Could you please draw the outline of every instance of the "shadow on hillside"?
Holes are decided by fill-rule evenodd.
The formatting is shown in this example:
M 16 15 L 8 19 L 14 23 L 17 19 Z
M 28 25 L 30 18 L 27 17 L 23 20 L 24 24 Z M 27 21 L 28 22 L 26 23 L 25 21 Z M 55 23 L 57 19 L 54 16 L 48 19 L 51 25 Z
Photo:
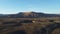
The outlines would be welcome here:
M 60 23 L 55 23 L 53 24 L 47 25 L 47 26 L 42 28 L 41 30 L 41 34 L 52 34 L 52 33 L 55 29 L 60 28 Z
M 27 33 L 23 30 L 19 30 L 17 31 L 6 33 L 9 34 L 25 34 Z

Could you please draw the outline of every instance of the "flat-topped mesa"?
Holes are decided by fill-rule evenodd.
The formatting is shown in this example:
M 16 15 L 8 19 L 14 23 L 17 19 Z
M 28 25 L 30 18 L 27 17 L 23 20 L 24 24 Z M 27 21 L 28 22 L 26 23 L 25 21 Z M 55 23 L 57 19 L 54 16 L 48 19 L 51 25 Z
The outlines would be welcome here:
M 20 12 L 23 13 L 30 13 L 28 14 L 33 13 L 37 13 L 33 11 L 27 11 L 25 12 Z
M 23 14 L 31 14 L 31 12 L 23 12 Z
M 33 11 L 27 11 L 25 12 L 21 12 L 17 14 L 19 14 L 28 15 L 37 13 Z
M 41 12 L 30 11 L 26 11 L 28 12 L 21 12 L 19 13 L 28 14 L 45 14 Z
M 25 16 L 27 16 L 35 14 L 35 12 L 23 12 L 22 14 Z
M 5 15 L 3 16 L 4 15 L 0 16 L 0 18 L 4 17 L 2 18 L 36 18 L 47 17 L 60 17 L 60 15 L 52 14 L 48 14 L 40 12 L 28 11 L 24 12 L 20 12 L 16 14 Z
M 37 12 L 31 11 L 27 11 L 25 12 L 21 12 L 17 14 L 20 15 L 24 17 L 37 17 L 45 13 Z

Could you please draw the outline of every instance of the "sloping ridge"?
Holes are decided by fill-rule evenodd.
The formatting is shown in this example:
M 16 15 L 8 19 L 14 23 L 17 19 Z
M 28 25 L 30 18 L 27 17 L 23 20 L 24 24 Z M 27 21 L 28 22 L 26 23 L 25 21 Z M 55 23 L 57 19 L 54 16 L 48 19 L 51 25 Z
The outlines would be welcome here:
M 2 18 L 35 18 L 46 17 L 60 17 L 60 15 L 54 14 L 47 14 L 43 13 L 31 12 L 22 12 L 15 14 L 11 14 L 2 16 L 1 14 L 0 18 L 4 17 Z

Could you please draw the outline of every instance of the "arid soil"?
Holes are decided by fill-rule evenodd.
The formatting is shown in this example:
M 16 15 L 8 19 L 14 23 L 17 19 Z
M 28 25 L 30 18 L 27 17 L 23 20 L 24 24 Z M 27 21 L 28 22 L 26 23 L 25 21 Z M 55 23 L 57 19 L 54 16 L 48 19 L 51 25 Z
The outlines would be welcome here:
M 58 18 L 0 18 L 0 34 L 60 34 L 60 19 Z

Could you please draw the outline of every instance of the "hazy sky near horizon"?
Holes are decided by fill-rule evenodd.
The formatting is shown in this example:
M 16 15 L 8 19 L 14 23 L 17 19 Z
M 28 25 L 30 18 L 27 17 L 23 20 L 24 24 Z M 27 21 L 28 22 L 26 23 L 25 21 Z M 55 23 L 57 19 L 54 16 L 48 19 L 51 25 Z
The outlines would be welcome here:
M 24 12 L 33 11 L 38 12 L 49 13 L 56 14 L 60 14 L 60 0 L 0 0 L 0 14 L 11 14 L 20 12 Z

